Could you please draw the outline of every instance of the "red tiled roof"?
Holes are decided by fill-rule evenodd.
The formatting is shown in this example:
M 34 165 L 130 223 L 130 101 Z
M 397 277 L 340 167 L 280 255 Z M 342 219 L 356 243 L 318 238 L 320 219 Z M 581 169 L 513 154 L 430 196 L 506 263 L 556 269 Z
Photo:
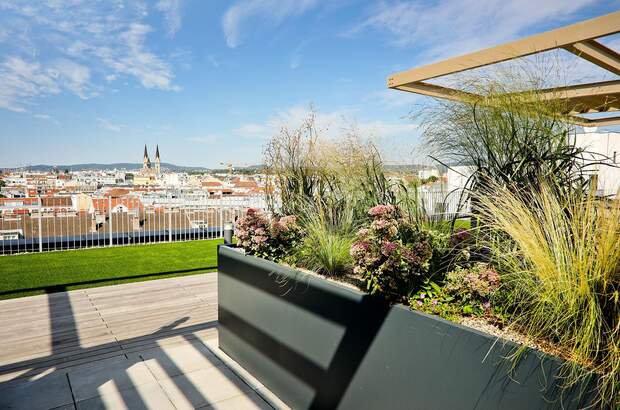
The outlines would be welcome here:
M 222 186 L 222 183 L 218 181 L 204 181 L 200 184 L 204 187 L 217 187 Z
M 121 204 L 125 206 L 130 210 L 143 209 L 143 205 L 139 198 L 132 197 L 126 197 L 122 198 L 112 198 L 111 200 L 108 198 L 93 198 L 93 206 L 96 211 L 103 213 L 108 212 L 110 203 L 113 208 Z
M 117 197 L 124 196 L 130 193 L 130 189 L 118 188 L 113 188 L 115 189 L 110 189 L 105 192 L 103 196 L 109 197 L 107 196 Z

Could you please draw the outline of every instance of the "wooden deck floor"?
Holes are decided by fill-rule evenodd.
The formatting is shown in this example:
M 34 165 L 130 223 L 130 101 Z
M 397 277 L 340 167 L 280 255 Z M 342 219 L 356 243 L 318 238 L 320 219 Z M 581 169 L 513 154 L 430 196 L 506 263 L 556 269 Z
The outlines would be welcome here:
M 217 311 L 217 274 L 206 274 L 193 276 L 127 284 L 0 301 L 0 382 L 22 377 L 31 377 L 41 373 L 143 350 L 158 343 L 170 343 L 200 337 L 205 338 L 216 337 Z
M 0 408 L 50 409 L 101 408 L 195 408 L 217 404 L 217 408 L 269 408 L 280 401 L 217 348 L 217 273 L 206 274 L 97 288 L 0 301 Z

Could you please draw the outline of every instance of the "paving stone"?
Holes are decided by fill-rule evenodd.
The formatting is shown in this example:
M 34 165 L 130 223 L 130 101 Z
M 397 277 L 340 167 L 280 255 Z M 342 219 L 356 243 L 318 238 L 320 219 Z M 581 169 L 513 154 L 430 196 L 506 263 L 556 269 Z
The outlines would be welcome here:
M 217 402 L 202 408 L 203 409 L 226 410 L 254 410 L 258 409 L 263 410 L 272 410 L 272 407 L 256 393 L 252 393 L 250 394 L 236 396 L 232 398 Z
M 174 407 L 158 383 L 151 383 L 130 389 L 120 390 L 108 390 L 103 395 L 93 398 L 77 402 L 77 410 L 101 410 L 105 409 L 116 410 L 128 409 L 133 410 L 151 409 L 162 410 L 174 410 Z
M 52 373 L 34 381 L 25 381 L 18 383 L 12 383 L 9 387 L 0 389 L 0 409 L 46 410 L 67 405 L 72 405 L 73 401 L 68 381 L 64 373 Z
M 91 366 L 71 371 L 68 374 L 71 385 L 76 401 L 80 401 L 114 392 L 120 390 L 132 389 L 142 385 L 156 382 L 156 380 L 143 362 L 134 360 L 125 360 L 123 361 L 103 364 L 98 366 Z
M 177 409 L 191 409 L 209 405 L 247 393 L 251 393 L 253 390 L 226 367 L 215 367 L 198 371 L 174 377 L 169 379 L 159 381 L 166 393 Z
M 194 343 L 186 342 L 179 345 L 169 347 L 165 346 L 160 348 L 150 349 L 139 354 L 151 371 L 158 380 L 165 379 L 203 369 L 207 369 L 215 366 L 222 365 L 222 362 L 216 357 L 201 343 Z

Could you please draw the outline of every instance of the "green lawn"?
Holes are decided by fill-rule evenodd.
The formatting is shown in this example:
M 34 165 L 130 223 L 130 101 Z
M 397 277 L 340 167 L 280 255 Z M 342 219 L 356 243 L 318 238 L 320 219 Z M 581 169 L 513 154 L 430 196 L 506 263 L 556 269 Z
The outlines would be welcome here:
M 5 256 L 0 256 L 0 299 L 3 299 L 61 291 L 156 279 L 167 277 L 181 276 L 213 271 L 217 270 L 217 246 L 222 240 L 210 240 L 175 243 L 103 248 Z

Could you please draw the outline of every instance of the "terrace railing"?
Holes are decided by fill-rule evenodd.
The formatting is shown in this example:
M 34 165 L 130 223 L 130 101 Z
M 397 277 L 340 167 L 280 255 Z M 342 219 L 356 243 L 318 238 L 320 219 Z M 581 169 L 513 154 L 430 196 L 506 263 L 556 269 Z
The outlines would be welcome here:
M 219 198 L 148 200 L 142 201 L 108 197 L 98 199 L 98 208 L 94 210 L 89 208 L 77 198 L 65 197 L 16 199 L 14 204 L 0 206 L 0 255 L 30 252 L 39 252 L 86 248 L 214 239 L 223 238 L 224 223 L 233 222 L 249 208 L 268 209 L 264 195 L 244 196 L 226 196 Z M 433 220 L 445 220 L 468 213 L 467 203 L 462 207 L 460 191 L 431 190 L 419 189 L 419 203 L 424 212 Z
M 86 248 L 214 239 L 223 238 L 224 223 L 232 222 L 250 208 L 266 209 L 266 201 L 263 195 L 252 195 L 248 196 L 235 196 L 197 200 L 168 199 L 163 203 L 152 201 L 146 205 L 139 201 L 132 201 L 108 197 L 100 199 L 99 208 L 95 210 L 86 208 L 78 200 L 64 197 L 58 198 L 36 198 L 32 200 L 16 200 L 14 205 L 0 206 L 0 255 L 30 252 L 39 252 Z

